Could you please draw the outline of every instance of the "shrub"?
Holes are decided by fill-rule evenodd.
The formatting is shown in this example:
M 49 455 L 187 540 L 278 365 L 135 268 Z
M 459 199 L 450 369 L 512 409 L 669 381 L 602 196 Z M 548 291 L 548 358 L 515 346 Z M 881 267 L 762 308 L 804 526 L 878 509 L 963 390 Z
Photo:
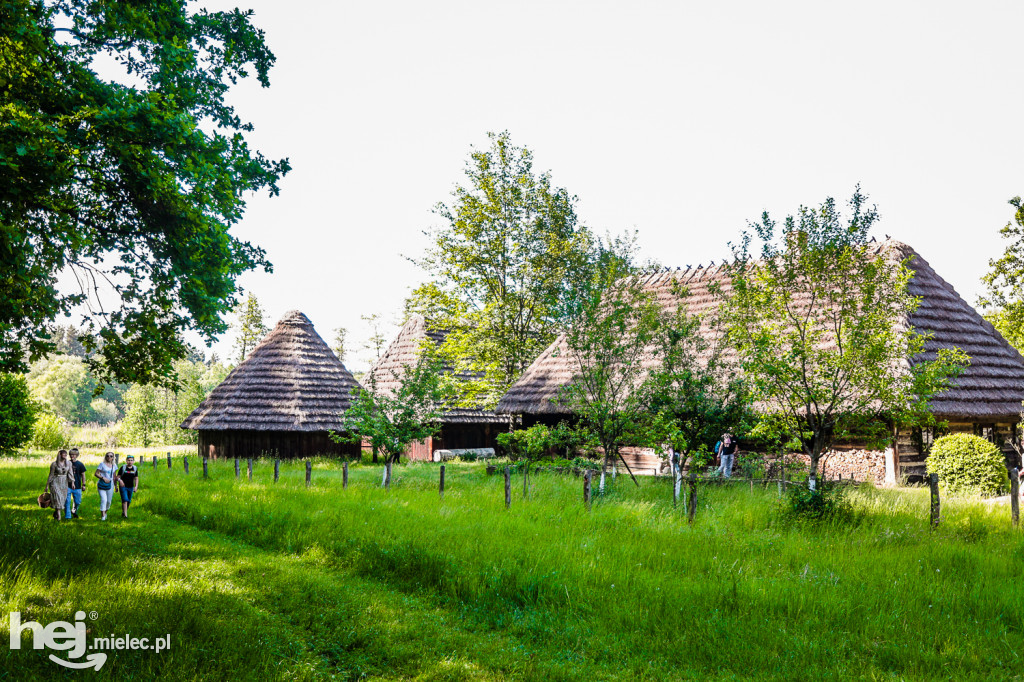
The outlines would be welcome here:
M 71 436 L 71 427 L 63 418 L 53 414 L 43 413 L 36 419 L 32 434 L 32 447 L 41 450 L 55 450 L 68 447 Z
M 0 454 L 10 453 L 22 447 L 31 438 L 36 409 L 31 399 L 26 377 L 19 375 L 2 373 L 0 377 Z
M 793 485 L 788 488 L 783 507 L 783 516 L 790 520 L 802 522 L 852 522 L 856 520 L 853 506 L 845 496 L 845 488 L 841 485 L 821 480 L 814 491 L 802 485 Z
M 967 434 L 951 434 L 935 440 L 926 462 L 928 473 L 938 473 L 940 485 L 952 493 L 994 495 L 1008 486 L 1008 477 L 1004 458 L 997 446 L 981 437 Z

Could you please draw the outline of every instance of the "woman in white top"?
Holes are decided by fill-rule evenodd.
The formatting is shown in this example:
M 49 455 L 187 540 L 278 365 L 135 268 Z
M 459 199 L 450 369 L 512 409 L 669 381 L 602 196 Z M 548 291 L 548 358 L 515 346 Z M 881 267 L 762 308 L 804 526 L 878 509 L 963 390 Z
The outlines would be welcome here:
M 100 497 L 100 502 L 101 520 L 107 520 L 107 512 L 111 504 L 114 490 L 113 481 L 115 468 L 114 459 L 114 453 L 109 452 L 105 454 L 103 461 L 95 470 L 94 476 L 99 479 L 97 487 Z

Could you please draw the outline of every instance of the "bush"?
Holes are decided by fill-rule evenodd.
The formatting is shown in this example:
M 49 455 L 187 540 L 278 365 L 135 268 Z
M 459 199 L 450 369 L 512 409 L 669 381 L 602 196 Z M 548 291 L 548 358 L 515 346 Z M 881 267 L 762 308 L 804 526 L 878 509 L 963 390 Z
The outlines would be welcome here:
M 852 522 L 856 520 L 853 506 L 845 496 L 845 488 L 841 485 L 821 480 L 814 491 L 802 485 L 793 485 L 788 488 L 782 514 L 790 520 L 804 522 Z
M 938 473 L 940 485 L 952 493 L 990 495 L 996 494 L 1008 487 L 1008 476 L 1004 457 L 996 445 L 980 437 L 967 434 L 951 434 L 935 440 L 926 462 L 928 473 Z
M 32 434 L 32 448 L 42 450 L 55 450 L 68 447 L 70 442 L 72 428 L 62 417 L 47 413 L 43 413 L 36 419 Z
M 26 378 L 20 375 L 2 373 L 0 377 L 0 454 L 12 453 L 27 443 L 31 439 L 36 409 L 32 401 Z

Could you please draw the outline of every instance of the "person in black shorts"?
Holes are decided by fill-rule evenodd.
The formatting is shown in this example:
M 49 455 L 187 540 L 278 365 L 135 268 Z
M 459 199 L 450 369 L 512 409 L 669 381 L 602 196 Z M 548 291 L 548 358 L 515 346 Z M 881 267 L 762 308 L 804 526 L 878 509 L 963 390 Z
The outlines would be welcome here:
M 122 518 L 128 519 L 128 510 L 134 494 L 138 490 L 139 476 L 139 472 L 134 463 L 134 458 L 131 454 L 126 457 L 125 464 L 120 467 L 117 473 L 117 479 L 120 485 L 120 495 L 122 503 Z

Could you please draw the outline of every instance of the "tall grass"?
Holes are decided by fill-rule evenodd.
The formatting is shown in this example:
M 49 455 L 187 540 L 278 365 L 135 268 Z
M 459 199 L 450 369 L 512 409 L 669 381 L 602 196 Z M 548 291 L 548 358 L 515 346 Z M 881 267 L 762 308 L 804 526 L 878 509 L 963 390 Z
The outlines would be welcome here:
M 146 576 L 130 582 L 140 601 L 159 596 L 160 614 L 147 616 L 128 601 L 119 619 L 137 618 L 212 651 L 224 676 L 247 670 L 243 658 L 259 676 L 358 677 L 448 679 L 673 679 L 1015 678 L 1021 668 L 1016 644 L 1024 624 L 1021 588 L 1015 583 L 1024 559 L 1024 542 L 1010 527 L 1007 508 L 972 500 L 946 500 L 941 527 L 929 530 L 927 491 L 859 488 L 850 493 L 856 524 L 793 524 L 786 519 L 774 489 L 722 486 L 701 487 L 696 522 L 690 527 L 664 479 L 642 479 L 639 489 L 622 477 L 586 511 L 576 477 L 534 476 L 528 500 L 515 480 L 512 509 L 505 510 L 502 476 L 487 477 L 481 464 L 448 465 L 445 498 L 437 496 L 437 464 L 399 466 L 392 490 L 380 489 L 380 467 L 353 466 L 347 491 L 336 462 L 317 461 L 311 488 L 305 489 L 302 464 L 283 465 L 281 482 L 273 484 L 270 463 L 258 462 L 253 482 L 235 480 L 231 462 L 211 462 L 208 481 L 197 464 L 186 478 L 178 460 L 173 470 L 144 468 L 137 521 L 69 527 L 46 522 L 4 489 L 2 564 L 15 582 L 9 604 L 18 604 L 67 580 L 118 581 L 126 573 Z M 341 636 L 341 622 L 370 610 L 377 614 L 364 622 L 402 629 L 402 638 Z M 33 469 L 12 466 L 3 472 L 19 489 Z M 297 596 L 339 589 L 344 584 L 347 601 Z M 186 671 L 201 663 L 185 649 L 177 652 Z M 73 590 L 62 594 L 66 608 L 80 608 Z M 105 553 L 83 548 L 84 540 L 104 542 Z M 126 651 L 149 662 L 164 672 L 166 661 Z M 254 648 L 246 643 L 265 628 L 264 644 Z M 187 629 L 174 624 L 178 618 L 192 618 Z

